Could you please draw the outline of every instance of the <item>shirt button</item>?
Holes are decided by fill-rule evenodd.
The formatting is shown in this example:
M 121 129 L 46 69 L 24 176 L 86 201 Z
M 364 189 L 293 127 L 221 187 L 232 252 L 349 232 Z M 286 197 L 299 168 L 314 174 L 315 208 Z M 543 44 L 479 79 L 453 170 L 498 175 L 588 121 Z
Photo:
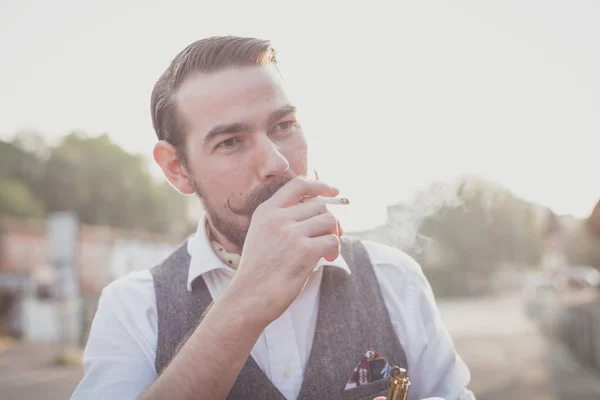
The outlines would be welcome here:
M 289 367 L 285 367 L 284 372 L 284 376 L 286 377 L 290 377 L 291 373 L 290 369 Z

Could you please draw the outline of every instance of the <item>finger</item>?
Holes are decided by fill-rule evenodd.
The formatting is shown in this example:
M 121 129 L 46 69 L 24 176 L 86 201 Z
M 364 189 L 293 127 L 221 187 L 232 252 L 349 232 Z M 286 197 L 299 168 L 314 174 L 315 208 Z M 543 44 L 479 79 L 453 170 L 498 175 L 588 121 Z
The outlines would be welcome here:
M 301 234 L 307 237 L 313 238 L 329 234 L 333 234 L 337 235 L 337 218 L 332 214 L 328 212 L 321 214 L 305 220 L 297 224 L 301 232 Z
M 321 196 L 328 197 L 333 197 L 339 195 L 339 190 L 321 181 L 318 181 L 301 177 L 296 177 L 287 183 L 276 192 L 268 201 L 279 207 L 287 207 L 296 204 L 306 196 L 311 197 Z
M 309 239 L 312 248 L 316 256 L 325 258 L 327 261 L 332 262 L 339 257 L 340 251 L 340 241 L 339 237 L 335 234 L 329 234 Z
M 282 211 L 291 219 L 300 222 L 319 215 L 328 212 L 327 206 L 324 202 L 317 198 L 313 198 L 299 203 L 295 205 L 286 208 Z
M 343 236 L 344 232 L 344 231 L 339 220 L 335 220 L 337 221 L 337 233 L 339 237 Z

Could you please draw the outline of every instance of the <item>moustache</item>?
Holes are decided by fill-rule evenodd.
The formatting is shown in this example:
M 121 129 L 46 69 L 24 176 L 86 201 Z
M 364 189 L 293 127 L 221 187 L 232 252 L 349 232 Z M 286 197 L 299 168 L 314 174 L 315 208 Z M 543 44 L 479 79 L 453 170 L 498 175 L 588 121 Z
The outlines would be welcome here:
M 261 204 L 270 198 L 282 187 L 294 177 L 290 175 L 284 175 L 279 181 L 266 184 L 257 188 L 250 193 L 242 206 L 238 207 L 231 205 L 231 198 L 227 198 L 227 204 L 230 210 L 236 214 L 242 216 L 246 216 L 250 217 Z

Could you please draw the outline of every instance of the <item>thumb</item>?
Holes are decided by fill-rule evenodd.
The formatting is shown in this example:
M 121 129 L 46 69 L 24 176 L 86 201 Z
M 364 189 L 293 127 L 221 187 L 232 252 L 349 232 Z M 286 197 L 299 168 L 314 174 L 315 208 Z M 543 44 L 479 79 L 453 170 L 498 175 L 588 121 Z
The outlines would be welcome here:
M 372 400 L 386 400 L 386 397 L 380 396 L 381 397 L 377 397 Z

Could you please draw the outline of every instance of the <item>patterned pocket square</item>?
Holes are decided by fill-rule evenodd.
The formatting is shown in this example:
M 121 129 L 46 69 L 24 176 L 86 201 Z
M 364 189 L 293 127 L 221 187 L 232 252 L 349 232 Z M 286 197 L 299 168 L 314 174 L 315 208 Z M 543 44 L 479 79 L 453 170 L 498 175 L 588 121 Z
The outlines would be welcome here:
M 391 368 L 387 361 L 377 352 L 373 349 L 369 349 L 365 354 L 359 365 L 353 371 L 346 385 L 344 390 L 347 390 L 366 385 L 380 380 L 387 379 L 390 377 Z

